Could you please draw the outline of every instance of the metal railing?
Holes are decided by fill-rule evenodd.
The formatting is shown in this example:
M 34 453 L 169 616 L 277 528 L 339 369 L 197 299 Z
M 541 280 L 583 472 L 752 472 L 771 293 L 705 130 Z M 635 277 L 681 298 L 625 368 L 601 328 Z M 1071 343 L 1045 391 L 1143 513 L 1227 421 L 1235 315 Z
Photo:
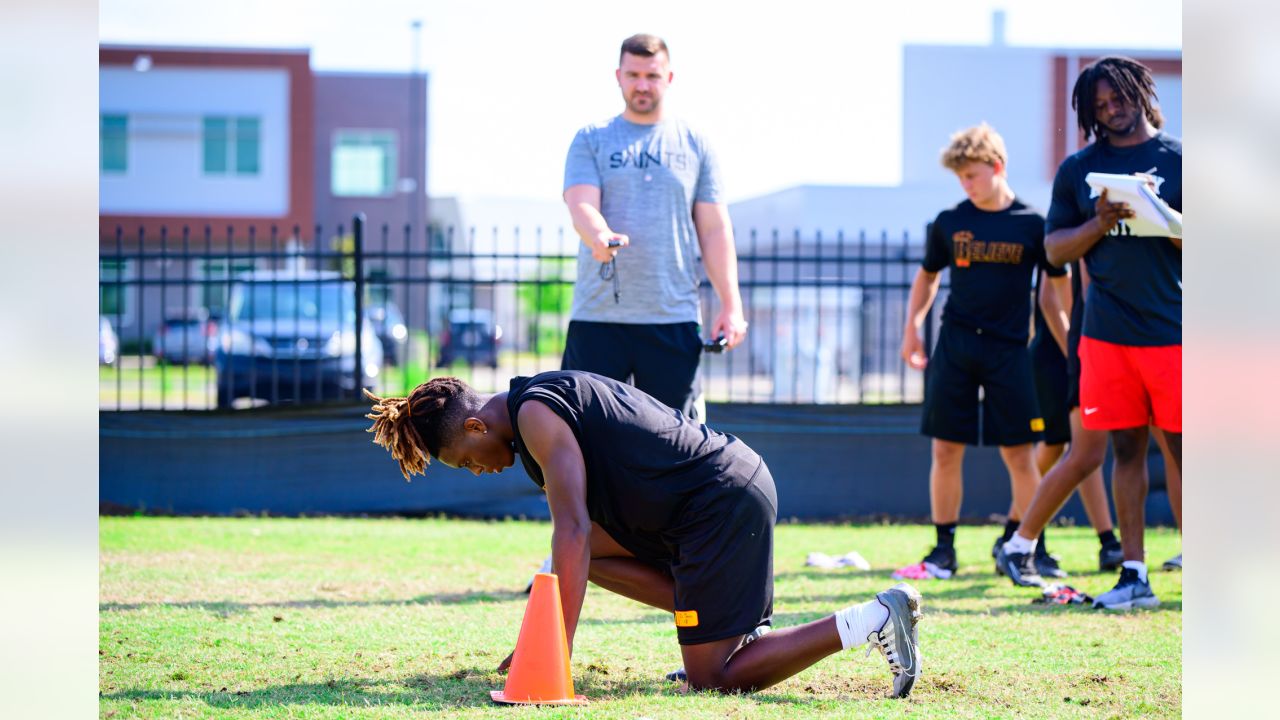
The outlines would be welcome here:
M 100 408 L 104 410 L 242 408 L 281 403 L 352 402 L 362 386 L 383 394 L 402 394 L 440 373 L 458 375 L 483 392 L 503 390 L 509 378 L 559 368 L 570 308 L 579 242 L 571 230 L 472 229 L 371 225 L 358 215 L 349 226 L 257 230 L 238 236 L 229 228 L 164 228 L 157 236 L 119 229 L 100 245 Z M 739 284 L 750 326 L 746 340 L 731 353 L 703 355 L 702 384 L 707 401 L 778 403 L 910 403 L 922 399 L 922 375 L 907 369 L 898 354 L 909 289 L 924 248 L 910 237 L 738 231 Z M 705 336 L 719 308 L 715 292 L 704 278 L 700 288 Z M 926 347 L 931 346 L 937 323 L 936 311 L 926 325 Z M 934 308 L 945 302 L 945 283 Z

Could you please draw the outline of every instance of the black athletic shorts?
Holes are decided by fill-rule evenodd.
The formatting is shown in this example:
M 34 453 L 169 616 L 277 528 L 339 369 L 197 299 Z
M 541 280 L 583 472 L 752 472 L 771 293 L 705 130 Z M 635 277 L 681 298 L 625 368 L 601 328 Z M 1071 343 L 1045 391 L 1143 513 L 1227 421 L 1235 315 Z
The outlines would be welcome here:
M 1066 401 L 1068 413 L 1079 406 L 1080 376 L 1080 363 L 1078 353 L 1080 334 L 1074 327 L 1068 336 L 1068 355 L 1066 360 L 1068 381 L 1067 399 Z
M 1052 445 L 1070 442 L 1069 401 L 1070 380 L 1068 376 L 1066 359 L 1052 337 L 1037 336 L 1030 347 L 1039 410 L 1044 420 L 1043 441 Z
M 631 384 L 668 406 L 681 411 L 687 417 L 700 421 L 694 403 L 700 394 L 698 371 L 702 348 L 698 322 L 650 325 L 580 321 L 569 323 L 561 369 L 586 371 Z
M 773 608 L 773 533 L 777 515 L 777 498 L 773 478 L 762 459 L 752 478 L 746 485 L 698 495 L 689 501 L 673 529 L 671 572 L 675 583 L 675 619 L 679 643 L 684 645 L 700 644 L 745 635 L 761 624 L 771 624 Z
M 986 445 L 1011 446 L 1033 442 L 1040 439 L 1045 425 L 1038 408 L 1028 348 L 1023 344 L 986 335 L 977 330 L 944 324 L 925 371 L 925 392 L 921 432 L 933 438 L 972 445 L 979 444 L 979 413 L 981 408 L 981 444 Z M 979 403 L 979 386 L 984 390 L 984 400 Z

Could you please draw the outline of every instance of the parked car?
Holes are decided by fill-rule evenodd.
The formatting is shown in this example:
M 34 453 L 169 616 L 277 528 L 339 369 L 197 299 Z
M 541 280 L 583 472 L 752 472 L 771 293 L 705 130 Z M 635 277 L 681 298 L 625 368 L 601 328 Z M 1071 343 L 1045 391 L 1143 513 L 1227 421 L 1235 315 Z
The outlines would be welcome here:
M 381 343 L 384 357 L 389 365 L 397 366 L 404 362 L 408 337 L 407 328 L 400 310 L 394 302 L 388 301 L 377 303 L 369 307 L 368 316 L 374 327 L 374 331 Z
M 218 344 L 218 324 L 210 318 L 208 310 L 204 308 L 195 308 L 184 314 L 178 314 L 167 317 L 153 335 L 151 343 L 152 352 L 158 360 L 176 364 L 186 364 L 191 363 L 212 364 Z
M 99 363 L 107 365 L 114 364 L 118 356 L 119 348 L 118 338 L 110 321 L 106 316 L 100 316 L 99 323 L 99 334 L 98 355 Z
M 235 399 L 245 397 L 264 399 L 270 403 L 332 400 L 359 395 L 355 376 L 357 339 L 355 327 L 355 284 L 330 271 L 285 270 L 281 271 L 256 271 L 240 275 L 232 286 L 228 311 L 221 324 L 215 360 L 217 375 L 217 407 L 230 407 Z M 360 338 L 362 364 L 360 386 L 373 387 L 383 362 L 382 347 L 367 317 Z
M 471 365 L 486 365 L 496 368 L 498 364 L 498 351 L 503 329 L 495 323 L 492 310 L 478 308 L 476 309 L 454 309 L 449 312 L 447 325 L 443 333 L 437 366 L 446 367 L 461 359 Z

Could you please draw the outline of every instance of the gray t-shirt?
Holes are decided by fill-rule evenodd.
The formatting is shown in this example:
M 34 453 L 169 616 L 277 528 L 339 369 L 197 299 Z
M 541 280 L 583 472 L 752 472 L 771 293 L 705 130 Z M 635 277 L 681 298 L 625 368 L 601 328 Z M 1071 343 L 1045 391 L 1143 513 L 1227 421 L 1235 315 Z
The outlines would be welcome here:
M 641 324 L 700 322 L 698 254 L 697 238 L 692 214 L 695 202 L 722 203 L 723 190 L 719 168 L 706 139 L 679 120 L 668 119 L 651 126 L 633 123 L 619 116 L 605 122 L 590 125 L 577 132 L 566 159 L 564 188 L 584 184 L 601 188 L 601 212 L 612 230 L 630 237 L 630 245 L 618 251 L 616 264 L 620 301 L 615 302 L 613 281 L 601 279 L 600 265 L 585 246 L 580 245 L 571 320 Z

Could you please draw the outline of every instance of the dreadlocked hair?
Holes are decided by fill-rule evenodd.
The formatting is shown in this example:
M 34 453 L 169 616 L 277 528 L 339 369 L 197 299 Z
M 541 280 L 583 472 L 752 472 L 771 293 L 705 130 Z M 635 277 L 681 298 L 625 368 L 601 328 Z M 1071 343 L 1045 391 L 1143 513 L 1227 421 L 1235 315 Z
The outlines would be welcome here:
M 399 464 L 404 477 L 408 482 L 413 474 L 423 474 L 432 457 L 438 457 L 441 448 L 455 437 L 467 417 L 480 408 L 479 397 L 466 383 L 455 377 L 443 377 L 431 380 L 418 386 L 406 397 L 379 397 L 365 389 L 364 394 L 373 401 L 372 412 L 365 416 L 375 422 L 365 431 L 375 433 L 373 442 L 388 450 Z
M 1123 56 L 1106 56 L 1085 67 L 1077 79 L 1072 94 L 1072 108 L 1076 111 L 1078 122 L 1086 141 L 1093 136 L 1103 138 L 1107 129 L 1097 121 L 1095 113 L 1096 87 L 1099 79 L 1105 79 L 1115 92 L 1127 103 L 1141 108 L 1148 121 L 1157 129 L 1163 127 L 1164 119 L 1158 105 L 1154 81 L 1149 68 L 1137 61 Z

